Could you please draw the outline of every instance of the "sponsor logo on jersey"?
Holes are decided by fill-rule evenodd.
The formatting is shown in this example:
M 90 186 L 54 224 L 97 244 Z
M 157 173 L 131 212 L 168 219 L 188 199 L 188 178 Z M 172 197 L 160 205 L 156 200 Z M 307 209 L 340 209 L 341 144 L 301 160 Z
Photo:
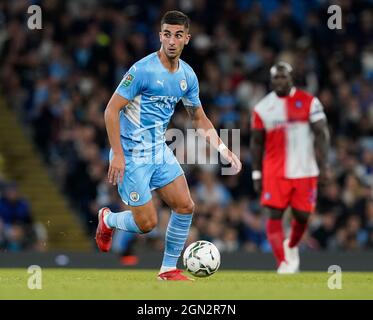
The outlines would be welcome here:
M 279 129 L 281 128 L 285 128 L 288 124 L 289 123 L 285 120 L 274 120 L 276 121 L 272 121 L 272 124 L 273 128 Z
M 187 88 L 187 83 L 185 79 L 184 79 L 180 81 L 180 87 L 182 91 L 185 91 Z
M 150 99 L 154 104 L 156 107 L 163 108 L 173 109 L 177 102 L 178 102 L 179 98 L 174 96 L 151 96 Z
M 125 76 L 123 80 L 123 84 L 121 84 L 125 87 L 127 87 L 131 84 L 135 77 L 131 74 L 129 73 L 126 75 Z

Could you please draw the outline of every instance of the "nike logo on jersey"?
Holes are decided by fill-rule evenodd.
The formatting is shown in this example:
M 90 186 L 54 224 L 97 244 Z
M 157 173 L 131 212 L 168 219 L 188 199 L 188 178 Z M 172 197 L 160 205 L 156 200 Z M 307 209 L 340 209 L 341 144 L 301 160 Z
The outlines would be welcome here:
M 157 80 L 157 84 L 160 84 L 163 88 L 164 84 L 164 80 L 160 81 L 162 80 Z

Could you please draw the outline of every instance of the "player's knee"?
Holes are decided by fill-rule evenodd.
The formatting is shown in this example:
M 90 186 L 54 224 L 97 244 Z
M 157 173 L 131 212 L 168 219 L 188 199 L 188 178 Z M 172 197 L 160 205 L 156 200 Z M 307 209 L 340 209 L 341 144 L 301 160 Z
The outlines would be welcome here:
M 282 219 L 283 215 L 283 211 L 281 210 L 276 209 L 269 207 L 264 208 L 266 209 L 267 214 L 270 219 Z
M 195 205 L 193 201 L 191 199 L 186 207 L 187 214 L 188 213 L 194 213 L 195 207 Z
M 186 213 L 184 214 L 192 213 L 194 212 L 195 206 L 194 202 L 190 199 L 189 201 L 181 204 L 177 206 L 176 207 L 174 210 L 175 212 L 180 213 Z
M 148 233 L 150 232 L 156 227 L 157 223 L 157 218 L 155 217 L 151 217 L 141 222 L 139 226 L 138 226 L 142 233 Z
M 308 222 L 309 217 L 310 213 L 298 211 L 293 210 L 293 216 L 294 218 L 298 223 L 305 224 Z

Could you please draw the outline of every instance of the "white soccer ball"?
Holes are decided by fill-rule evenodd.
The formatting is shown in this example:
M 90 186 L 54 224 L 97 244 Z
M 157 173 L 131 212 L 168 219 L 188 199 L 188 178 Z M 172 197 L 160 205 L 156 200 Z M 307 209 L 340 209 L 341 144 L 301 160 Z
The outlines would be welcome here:
M 189 245 L 186 249 L 183 255 L 183 260 L 184 266 L 188 272 L 197 277 L 206 277 L 210 276 L 215 273 L 218 269 L 221 261 L 220 254 L 216 246 L 210 242 L 201 240 L 199 240 Z

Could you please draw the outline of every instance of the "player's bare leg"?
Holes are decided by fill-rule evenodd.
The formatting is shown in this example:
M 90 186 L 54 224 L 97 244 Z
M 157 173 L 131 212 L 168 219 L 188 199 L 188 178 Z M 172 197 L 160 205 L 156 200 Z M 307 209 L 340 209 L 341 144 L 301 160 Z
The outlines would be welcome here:
M 188 236 L 194 210 L 194 204 L 191 198 L 188 186 L 184 175 L 181 175 L 169 184 L 162 188 L 158 189 L 158 192 L 163 201 L 165 201 L 172 210 L 165 238 L 165 251 L 161 269 L 158 277 L 162 280 L 191 280 L 185 276 L 176 268 L 178 259 L 180 256 Z
M 156 209 L 152 200 L 150 200 L 150 201 L 143 205 L 134 207 L 135 206 L 131 206 L 130 208 L 132 212 L 134 217 L 134 221 L 141 231 L 141 233 L 147 233 L 153 230 L 156 226 L 158 222 L 157 213 Z
M 186 179 L 184 175 L 180 175 L 182 176 L 177 177 L 174 181 L 164 187 L 157 190 L 160 196 L 172 210 L 177 212 L 181 214 L 193 214 L 195 206 L 190 194 L 189 187 L 188 187 Z
M 290 238 L 284 241 L 284 245 L 285 257 L 289 265 L 289 269 L 294 273 L 299 271 L 300 260 L 299 258 L 298 245 L 307 227 L 307 224 L 310 214 L 309 212 L 300 211 L 293 208 L 292 211 L 293 219 L 291 223 L 291 229 Z

